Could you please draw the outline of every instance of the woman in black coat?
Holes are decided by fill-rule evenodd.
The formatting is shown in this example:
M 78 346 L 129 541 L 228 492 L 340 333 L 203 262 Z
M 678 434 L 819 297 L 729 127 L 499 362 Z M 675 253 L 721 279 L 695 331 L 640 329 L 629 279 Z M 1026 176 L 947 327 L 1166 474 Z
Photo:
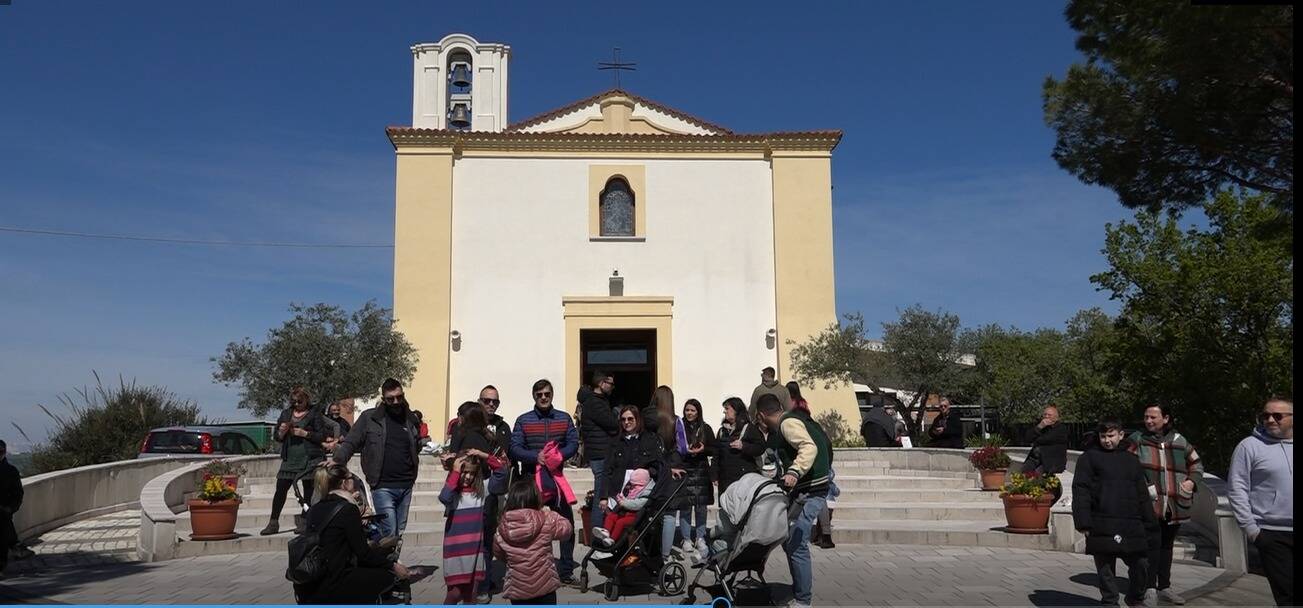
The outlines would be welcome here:
M 1116 559 L 1120 557 L 1128 567 L 1129 583 L 1126 599 L 1129 605 L 1138 605 L 1143 601 L 1147 582 L 1149 529 L 1157 527 L 1144 471 L 1136 457 L 1118 446 L 1123 437 L 1122 425 L 1114 420 L 1106 420 L 1098 426 L 1098 444 L 1078 457 L 1073 480 L 1073 516 L 1075 528 L 1086 535 L 1086 553 L 1094 556 L 1103 603 L 1117 605 L 1118 591 L 1115 579 Z
M 670 506 L 679 510 L 679 531 L 684 542 L 692 544 L 695 539 L 695 548 L 700 555 L 706 555 L 706 518 L 708 505 L 713 504 L 713 488 L 710 476 L 710 457 L 714 451 L 715 436 L 710 426 L 703 420 L 701 403 L 695 399 L 689 399 L 684 403 L 682 419 L 683 438 L 686 449 L 682 462 L 687 478 L 684 486 Z
M 597 497 L 603 499 L 618 496 L 623 490 L 629 472 L 640 468 L 648 470 L 654 483 L 661 484 L 660 474 L 663 457 L 659 438 L 653 433 L 645 430 L 641 413 L 637 407 L 627 405 L 620 408 L 617 418 L 620 425 L 620 433 L 609 445 L 608 459 L 605 472 L 606 476 L 604 487 L 606 496 Z M 600 524 L 594 523 L 595 528 Z
M 319 581 L 309 585 L 294 584 L 295 595 L 299 604 L 375 604 L 383 594 L 393 588 L 399 579 L 407 579 L 410 573 L 405 567 L 390 559 L 390 552 L 369 546 L 364 537 L 360 510 L 355 501 L 353 476 L 342 465 L 318 468 L 316 475 L 317 490 L 324 494 L 323 498 L 309 509 L 307 516 L 308 527 L 319 530 L 319 545 L 327 558 L 326 575 Z
M 746 404 L 740 398 L 731 397 L 723 402 L 724 418 L 717 435 L 713 453 L 713 475 L 718 484 L 718 493 L 722 496 L 728 486 L 747 473 L 759 473 L 758 461 L 765 451 L 764 441 L 759 432 L 747 419 Z

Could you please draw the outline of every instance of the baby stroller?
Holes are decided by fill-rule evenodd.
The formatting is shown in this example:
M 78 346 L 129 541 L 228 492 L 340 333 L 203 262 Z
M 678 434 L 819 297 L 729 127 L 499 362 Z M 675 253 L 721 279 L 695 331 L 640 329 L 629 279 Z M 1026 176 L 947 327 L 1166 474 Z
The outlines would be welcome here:
M 593 557 L 598 549 L 592 546 L 582 560 L 579 580 L 581 593 L 589 590 L 588 566 L 591 561 L 601 575 L 607 577 L 605 596 L 608 601 L 617 601 L 625 588 L 653 588 L 663 595 L 676 595 L 682 591 L 687 578 L 684 566 L 680 562 L 663 560 L 660 550 L 662 517 L 667 507 L 682 489 L 687 480 L 686 476 L 676 482 L 668 496 L 654 498 L 639 514 L 633 525 L 625 531 L 612 547 L 604 551 L 611 556 L 601 558 Z
M 720 523 L 714 531 L 728 530 L 720 537 L 712 538 L 712 554 L 700 568 L 689 587 L 683 604 L 694 603 L 696 590 L 706 586 L 699 583 L 706 572 L 713 573 L 716 583 L 722 587 L 725 597 L 732 603 L 736 602 L 735 593 L 739 584 L 756 585 L 767 585 L 764 575 L 765 566 L 771 552 L 787 539 L 789 496 L 771 479 L 753 473 L 745 475 L 731 486 L 720 498 Z M 747 574 L 741 581 L 737 580 L 738 574 Z

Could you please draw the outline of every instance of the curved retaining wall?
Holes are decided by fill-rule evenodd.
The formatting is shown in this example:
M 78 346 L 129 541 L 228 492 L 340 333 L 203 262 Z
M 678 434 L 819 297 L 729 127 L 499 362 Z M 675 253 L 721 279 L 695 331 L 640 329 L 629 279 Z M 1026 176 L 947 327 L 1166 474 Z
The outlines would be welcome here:
M 161 475 L 194 462 L 188 459 L 150 458 L 85 466 L 23 478 L 24 499 L 23 506 L 14 516 L 14 524 L 20 539 L 28 540 L 50 530 L 76 521 L 138 506 L 142 488 L 151 480 Z
M 139 492 L 139 503 L 142 512 L 137 551 L 140 560 L 149 562 L 173 559 L 180 542 L 176 531 L 177 514 L 185 512 L 187 497 L 197 491 L 196 472 L 204 465 L 202 461 L 164 472 L 148 481 Z M 270 454 L 229 458 L 228 461 L 241 464 L 247 468 L 246 477 L 273 477 L 280 465 L 280 455 Z

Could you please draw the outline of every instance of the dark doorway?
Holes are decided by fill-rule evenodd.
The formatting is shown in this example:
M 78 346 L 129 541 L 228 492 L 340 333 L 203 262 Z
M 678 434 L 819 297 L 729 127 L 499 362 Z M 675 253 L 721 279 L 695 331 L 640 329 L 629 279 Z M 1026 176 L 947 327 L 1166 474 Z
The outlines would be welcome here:
M 582 368 L 581 382 L 586 385 L 590 382 L 593 371 L 600 369 L 614 376 L 615 385 L 610 401 L 613 406 L 629 404 L 644 408 L 649 402 L 651 394 L 656 385 L 656 333 L 655 329 L 626 330 L 589 329 L 580 331 L 580 341 Z

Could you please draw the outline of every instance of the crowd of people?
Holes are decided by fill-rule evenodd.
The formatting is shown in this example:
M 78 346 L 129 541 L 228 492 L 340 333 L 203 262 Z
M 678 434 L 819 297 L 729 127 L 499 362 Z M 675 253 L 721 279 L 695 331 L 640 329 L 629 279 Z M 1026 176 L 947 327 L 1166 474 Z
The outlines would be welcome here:
M 736 396 L 725 399 L 718 429 L 705 422 L 700 401 L 687 398 L 679 410 L 671 387 L 657 386 L 646 407 L 611 404 L 616 378 L 599 370 L 576 396 L 577 421 L 555 405 L 554 386 L 545 378 L 532 385 L 533 407 L 510 424 L 496 413 L 501 403 L 497 388 L 486 385 L 475 401 L 463 402 L 447 429 L 447 448 L 440 456 L 447 475 L 438 499 L 446 509 L 443 543 L 444 604 L 487 603 L 497 593 L 516 604 L 555 604 L 557 588 L 575 583 L 575 506 L 581 503 L 566 476 L 591 474 L 593 482 L 586 535 L 598 553 L 629 533 L 637 514 L 654 501 L 664 506 L 658 547 L 664 559 L 698 563 L 717 550 L 707 532 L 706 509 L 742 478 L 772 478 L 788 495 L 788 535 L 783 543 L 793 586 L 792 606 L 809 606 L 814 593 L 810 544 L 833 548 L 831 518 L 838 493 L 832 444 L 795 383 L 779 384 L 772 368 L 765 368 L 748 404 Z M 311 536 L 326 558 L 293 586 L 300 603 L 363 603 L 411 600 L 408 582 L 414 574 L 400 559 L 404 531 L 418 476 L 421 448 L 431 441 L 421 415 L 408 404 L 401 383 L 389 378 L 381 386 L 381 404 L 348 423 L 335 408 L 312 408 L 307 392 L 295 388 L 277 422 L 281 461 L 266 535 L 279 532 L 279 516 L 291 488 L 309 505 L 298 532 Z M 1088 448 L 1076 460 L 1071 487 L 1074 525 L 1086 538 L 1085 551 L 1094 558 L 1103 603 L 1141 605 L 1186 603 L 1170 586 L 1174 546 L 1181 524 L 1190 519 L 1203 477 L 1203 464 L 1194 446 L 1177 430 L 1170 406 L 1153 404 L 1143 410 L 1143 429 L 1127 434 L 1119 420 L 1100 421 Z M 1228 498 L 1235 518 L 1258 553 L 1277 605 L 1293 605 L 1293 399 L 1273 398 L 1264 403 L 1254 432 L 1234 449 L 1227 478 Z M 1031 447 L 1019 470 L 1024 474 L 1055 475 L 1067 470 L 1069 433 L 1055 406 L 1048 406 L 1023 439 Z M 0 559 L 6 559 L 17 544 L 12 515 L 22 506 L 22 483 L 0 440 Z M 899 419 L 886 407 L 868 413 L 861 430 L 869 447 L 903 447 Z M 945 398 L 926 432 L 932 447 L 963 448 L 962 420 Z M 1119 589 L 1115 577 L 1119 558 L 1129 569 L 1126 590 Z M 361 478 L 345 466 L 355 454 L 360 456 Z M 571 466 L 578 460 L 588 464 L 583 474 Z
M 794 606 L 810 605 L 814 575 L 809 547 L 812 541 L 832 547 L 828 497 L 836 493 L 832 470 L 833 448 L 795 383 L 778 384 L 773 368 L 765 368 L 749 403 L 733 396 L 723 402 L 724 415 L 717 430 L 704 419 L 702 403 L 688 398 L 679 409 L 670 386 L 657 386 L 645 408 L 610 403 L 616 378 L 598 371 L 576 397 L 577 420 L 553 404 L 557 396 L 549 380 L 539 380 L 530 388 L 534 406 L 509 425 L 496 411 L 501 403 L 496 387 L 484 386 L 477 400 L 462 403 L 447 430 L 447 448 L 440 456 L 447 475 L 438 497 L 446 512 L 442 554 L 446 604 L 487 603 L 496 593 L 516 604 L 555 604 L 558 587 L 575 584 L 576 508 L 588 513 L 587 539 L 600 551 L 627 533 L 636 515 L 652 501 L 664 507 L 658 547 L 664 559 L 699 563 L 712 552 L 707 535 L 707 507 L 747 473 L 766 473 L 790 494 L 792 519 L 785 547 L 793 582 Z M 422 433 L 399 383 L 391 378 L 382 385 L 382 406 L 362 413 L 349 430 L 304 406 L 306 395 L 296 392 L 277 424 L 282 460 L 268 533 L 274 533 L 288 490 L 310 470 L 316 473 L 301 494 L 322 496 L 306 513 L 304 532 L 312 532 L 327 553 L 345 555 L 344 566 L 331 561 L 328 578 L 294 587 L 300 601 L 314 603 L 356 602 L 365 597 L 403 601 L 404 581 L 413 574 L 399 560 L 403 533 L 417 476 Z M 569 479 L 578 474 L 593 476 L 592 501 L 576 495 Z M 354 454 L 360 454 L 362 474 L 371 495 L 368 505 L 357 479 L 344 466 Z M 588 469 L 578 473 L 571 464 L 583 460 Z

